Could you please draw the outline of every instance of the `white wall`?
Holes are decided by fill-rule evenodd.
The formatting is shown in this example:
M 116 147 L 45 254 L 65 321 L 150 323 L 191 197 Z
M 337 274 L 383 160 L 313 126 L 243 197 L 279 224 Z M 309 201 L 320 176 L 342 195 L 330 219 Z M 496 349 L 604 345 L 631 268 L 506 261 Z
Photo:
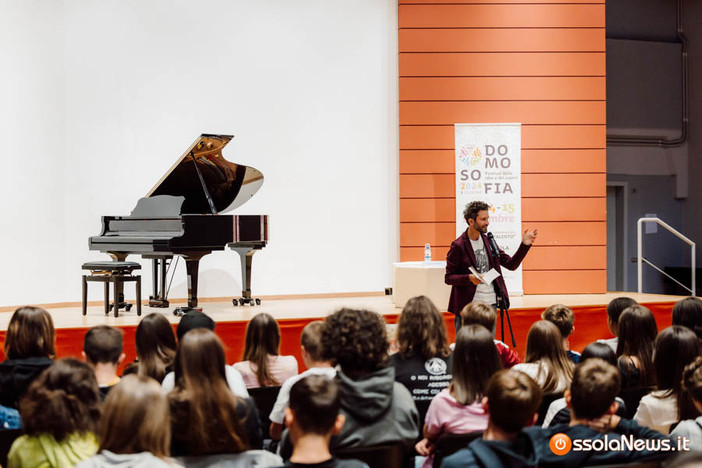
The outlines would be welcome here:
M 201 132 L 236 135 L 223 154 L 231 161 L 253 166 L 262 171 L 266 180 L 260 192 L 236 213 L 269 215 L 269 246 L 254 256 L 254 295 L 378 291 L 391 284 L 391 262 L 397 259 L 397 10 L 396 1 L 262 0 L 255 1 L 83 0 L 16 2 L 0 0 L 0 64 L 10 72 L 0 75 L 0 136 L 6 147 L 3 169 L 4 214 L 1 218 L 5 268 L 0 269 L 4 288 L 0 305 L 73 301 L 80 300 L 80 263 L 105 256 L 87 249 L 87 237 L 99 234 L 101 215 L 126 215 Z M 238 256 L 229 250 L 204 257 L 200 271 L 200 297 L 236 296 L 241 290 Z M 185 298 L 185 271 L 181 261 L 169 296 Z M 41 191 L 25 194 L 27 184 L 41 187 Z M 97 287 L 90 299 L 101 298 Z M 142 261 L 148 279 L 150 265 Z

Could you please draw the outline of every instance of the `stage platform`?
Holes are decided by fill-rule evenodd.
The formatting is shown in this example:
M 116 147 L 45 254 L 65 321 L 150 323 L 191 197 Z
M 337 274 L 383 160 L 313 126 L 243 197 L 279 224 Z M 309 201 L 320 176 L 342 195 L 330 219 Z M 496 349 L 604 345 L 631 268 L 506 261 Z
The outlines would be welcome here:
M 217 322 L 216 331 L 227 347 L 227 361 L 231 363 L 240 360 L 244 346 L 244 333 L 247 322 L 257 313 L 267 312 L 279 321 L 282 335 L 281 353 L 295 355 L 302 366 L 299 341 L 301 330 L 310 321 L 323 318 L 341 307 L 364 308 L 375 311 L 385 316 L 391 333 L 402 309 L 395 307 L 391 297 L 376 293 L 328 295 L 280 298 L 263 298 L 260 306 L 233 306 L 230 300 L 222 298 L 200 300 L 200 307 Z M 614 298 L 625 295 L 631 297 L 651 309 L 655 316 L 660 330 L 670 325 L 671 321 L 670 313 L 674 304 L 684 297 L 662 295 L 627 293 L 608 293 L 593 295 L 529 295 L 511 298 L 511 308 L 509 314 L 519 356 L 524 356 L 527 332 L 532 323 L 538 319 L 541 312 L 550 305 L 560 303 L 570 306 L 576 313 L 575 331 L 570 341 L 572 350 L 580 351 L 585 346 L 596 339 L 610 337 L 606 324 L 606 304 Z M 135 307 L 129 312 L 121 312 L 119 317 L 105 316 L 101 303 L 90 303 L 86 317 L 82 315 L 79 304 L 44 306 L 51 314 L 57 331 L 57 357 L 73 356 L 80 357 L 84 332 L 92 326 L 106 324 L 121 328 L 124 332 L 126 363 L 135 358 L 134 333 L 140 318 L 136 314 Z M 142 308 L 142 316 L 151 313 L 162 313 L 175 326 L 180 319 L 172 314 L 172 309 L 183 302 L 175 300 L 170 309 Z M 0 312 L 0 341 L 3 341 L 12 311 Z M 451 341 L 454 337 L 452 315 L 446 313 L 445 317 Z M 511 346 L 507 324 L 505 319 L 505 342 Z M 501 339 L 499 316 L 496 337 Z

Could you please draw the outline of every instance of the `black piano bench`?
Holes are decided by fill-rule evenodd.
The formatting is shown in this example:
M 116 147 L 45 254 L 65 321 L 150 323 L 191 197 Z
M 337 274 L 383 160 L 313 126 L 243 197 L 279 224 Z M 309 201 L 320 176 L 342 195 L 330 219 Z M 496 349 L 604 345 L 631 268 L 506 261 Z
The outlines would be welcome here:
M 110 310 L 114 307 L 114 317 L 119 317 L 119 308 L 125 308 L 128 312 L 131 308 L 133 304 L 123 302 L 123 283 L 128 282 L 136 282 L 136 297 L 137 315 L 141 317 L 141 277 L 138 275 L 133 275 L 133 270 L 137 270 L 141 269 L 141 265 L 135 262 L 117 261 L 104 261 L 100 262 L 87 262 L 82 265 L 82 270 L 90 270 L 90 275 L 82 275 L 82 314 L 84 317 L 87 313 L 87 282 L 104 282 L 104 307 L 105 315 L 109 314 Z M 113 288 L 115 301 L 114 306 L 110 304 L 109 289 L 110 282 L 115 286 Z

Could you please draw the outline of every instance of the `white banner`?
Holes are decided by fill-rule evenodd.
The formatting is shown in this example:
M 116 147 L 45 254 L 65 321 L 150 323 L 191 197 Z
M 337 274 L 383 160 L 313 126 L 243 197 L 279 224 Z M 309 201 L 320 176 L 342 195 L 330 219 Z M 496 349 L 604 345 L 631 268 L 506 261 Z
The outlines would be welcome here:
M 455 124 L 456 178 L 456 236 L 460 236 L 468 227 L 462 215 L 465 205 L 476 199 L 490 204 L 490 222 L 489 231 L 492 232 L 500 248 L 510 255 L 514 254 L 519 246 L 522 237 L 521 222 L 521 124 L 517 123 L 495 124 Z M 502 270 L 510 296 L 519 296 L 523 294 L 521 265 L 516 271 Z

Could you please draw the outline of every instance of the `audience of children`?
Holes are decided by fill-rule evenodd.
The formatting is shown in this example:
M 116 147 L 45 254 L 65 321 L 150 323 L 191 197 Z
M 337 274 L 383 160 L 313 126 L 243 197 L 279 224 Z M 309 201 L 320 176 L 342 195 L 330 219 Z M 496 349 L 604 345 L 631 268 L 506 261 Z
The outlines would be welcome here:
M 573 363 L 568 357 L 563 347 L 561 331 L 552 323 L 545 320 L 539 320 L 531 326 L 527 338 L 525 363 L 514 365 L 513 369 L 526 373 L 535 380 L 545 393 L 550 394 L 563 392 L 570 384 L 573 373 Z
M 686 367 L 683 372 L 683 387 L 687 392 L 699 414 L 702 414 L 702 356 L 697 356 L 695 360 Z M 674 441 L 678 437 L 686 437 L 688 440 L 688 445 L 691 450 L 702 451 L 702 415 L 695 418 L 688 418 L 681 421 L 670 434 Z
M 420 427 L 422 427 L 428 406 L 434 396 L 449 385 L 451 378 L 451 352 L 448 341 L 446 326 L 443 317 L 431 300 L 423 295 L 408 300 L 400 316 L 396 333 L 398 352 L 392 355 L 390 361 L 395 371 L 395 380 L 405 386 L 410 392 L 420 414 Z
M 575 329 L 574 325 L 575 319 L 575 314 L 571 308 L 562 304 L 555 304 L 545 309 L 541 316 L 542 319 L 551 322 L 556 325 L 560 332 L 562 337 L 563 347 L 569 359 L 576 365 L 580 359 L 580 353 L 570 350 L 569 339 Z
M 702 345 L 694 332 L 683 326 L 672 326 L 661 331 L 656 338 L 654 344 L 654 365 L 656 380 L 656 390 L 642 398 L 634 418 L 639 424 L 647 426 L 664 434 L 669 434 L 671 424 L 681 420 L 693 419 L 700 415 L 687 392 L 683 389 L 682 382 L 684 368 L 702 354 Z
M 345 423 L 339 434 L 332 437 L 332 448 L 338 448 L 375 445 L 398 442 L 403 442 L 411 448 L 419 434 L 417 409 L 408 390 L 395 380 L 394 368 L 389 366 L 388 343 L 385 322 L 379 314 L 369 311 L 343 308 L 327 317 L 322 332 L 323 357 L 338 364 L 337 374 L 341 389 L 341 412 L 345 418 Z
M 460 434 L 483 430 L 487 427 L 488 417 L 481 403 L 488 380 L 496 372 L 503 368 L 491 332 L 479 325 L 464 325 L 459 330 L 452 359 L 452 378 L 449 388 L 445 389 L 432 400 L 427 413 L 423 432 L 424 438 L 415 445 L 418 454 L 426 457 L 423 467 L 430 468 L 433 463 L 434 442 L 444 433 L 455 433 Z
M 287 379 L 298 374 L 298 364 L 295 356 L 280 356 L 280 329 L 275 319 L 267 313 L 259 313 L 250 320 L 246 327 L 245 342 L 245 347 L 243 355 L 243 361 L 235 363 L 233 366 L 243 377 L 247 388 L 254 388 L 268 386 L 279 386 Z
M 339 414 L 341 397 L 338 381 L 323 375 L 310 374 L 305 376 L 296 382 L 290 390 L 289 399 L 289 407 L 284 408 L 285 422 L 289 430 L 289 436 L 294 448 L 291 457 L 285 464 L 285 468 L 369 468 L 366 464 L 353 460 L 341 460 L 332 456 L 329 449 L 331 437 L 339 433 L 343 427 L 345 420 L 343 414 Z
M 617 353 L 619 331 L 618 324 L 619 318 L 622 312 L 627 308 L 638 304 L 634 299 L 627 297 L 617 297 L 610 301 L 606 307 L 607 317 L 607 325 L 610 332 L 615 337 L 608 339 L 599 339 L 598 341 L 606 344 L 611 347 L 614 352 Z
M 96 433 L 101 413 L 101 403 L 97 381 L 94 372 L 88 364 L 72 358 L 65 358 L 57 361 L 44 371 L 32 383 L 20 402 L 20 411 L 23 422 L 24 434 L 14 441 L 8 455 L 8 468 L 37 467 L 70 467 L 94 455 L 99 447 Z
M 185 334 L 191 330 L 201 328 L 214 331 L 215 327 L 215 323 L 213 319 L 207 315 L 197 310 L 192 310 L 183 315 L 177 327 L 176 333 L 179 343 Z M 225 369 L 226 380 L 229 387 L 234 394 L 242 398 L 247 398 L 249 395 L 242 375 L 232 366 L 226 364 Z M 171 392 L 175 386 L 175 373 L 171 371 L 163 377 L 162 388 L 165 393 Z
M 53 364 L 55 356 L 55 332 L 52 318 L 47 311 L 41 308 L 28 306 L 19 308 L 14 312 L 10 320 L 6 334 L 4 345 L 4 350 L 6 358 L 0 365 L 0 405 L 11 408 L 18 408 L 19 400 L 26 392 L 30 384 L 38 377 L 41 372 Z
M 148 376 L 161 383 L 166 375 L 173 371 L 173 367 L 177 346 L 172 326 L 163 314 L 152 313 L 145 316 L 138 324 L 135 335 L 135 340 L 137 360 L 125 368 L 123 375 L 134 373 L 143 376 Z
M 474 324 L 481 325 L 490 331 L 494 337 L 496 326 L 496 319 L 497 317 L 495 309 L 490 305 L 484 302 L 474 301 L 465 306 L 460 314 L 463 326 Z M 521 362 L 517 353 L 500 340 L 494 339 L 494 342 L 497 348 L 504 368 L 510 368 Z
M 175 363 L 175 388 L 168 395 L 171 414 L 171 455 L 176 456 L 198 456 L 220 454 L 235 454 L 251 448 L 261 448 L 262 442 L 259 417 L 255 406 L 251 400 L 236 397 L 230 390 L 225 377 L 225 363 L 224 350 L 221 341 L 212 331 L 205 328 L 196 328 L 186 333 L 179 342 Z
M 653 357 L 654 341 L 658 332 L 654 316 L 646 307 L 639 305 L 633 305 L 624 310 L 618 320 L 618 344 L 617 348 L 618 364 L 621 377 L 621 385 L 623 389 L 639 387 L 648 387 L 655 384 L 655 371 L 653 365 Z
M 125 356 L 123 352 L 123 334 L 122 330 L 110 326 L 103 325 L 90 328 L 84 338 L 83 350 L 82 354 L 87 363 L 93 368 L 99 388 L 101 399 L 104 400 L 111 388 L 119 382 L 120 378 L 117 374 L 118 368 L 124 360 Z
M 290 391 L 291 387 L 298 381 L 308 375 L 321 375 L 333 379 L 336 375 L 336 369 L 332 366 L 332 362 L 323 358 L 322 354 L 321 335 L 324 322 L 320 320 L 311 322 L 304 327 L 301 336 L 301 352 L 302 358 L 307 370 L 286 380 L 281 387 L 276 400 L 269 417 L 271 424 L 269 430 L 272 440 L 280 440 L 284 426 L 285 414 L 285 408 L 288 407 Z
M 9 467 L 40 465 L 93 467 L 120 466 L 282 466 L 279 456 L 258 449 L 262 446 L 259 415 L 245 388 L 283 384 L 270 418 L 273 438 L 279 438 L 286 423 L 286 440 L 292 443 L 292 456 L 285 466 L 366 467 L 362 462 L 341 460 L 332 455 L 336 449 L 401 442 L 409 448 L 417 440 L 419 417 L 413 398 L 421 402 L 431 399 L 416 452 L 427 457 L 422 466 L 432 467 L 434 444 L 442 434 L 485 430 L 483 438 L 444 460 L 442 466 L 562 466 L 649 460 L 666 456 L 664 435 L 677 425 L 671 436 L 688 438 L 691 449 L 702 449 L 702 343 L 698 338 L 702 301 L 687 297 L 675 306 L 672 326 L 658 333 L 652 312 L 627 298 L 617 298 L 608 305 L 608 326 L 616 338 L 588 345 L 581 356 L 567 355 L 575 317 L 570 307 L 558 304 L 547 308 L 529 330 L 524 364 L 509 347 L 494 339 L 496 311 L 487 304 L 471 303 L 461 312 L 463 323 L 451 355 L 443 317 L 429 299 L 422 296 L 409 300 L 399 320 L 397 333 L 398 353 L 389 357 L 385 323 L 379 314 L 364 310 L 342 309 L 305 327 L 301 337 L 301 355 L 308 370 L 297 376 L 297 362 L 293 356 L 279 356 L 280 330 L 270 314 L 257 314 L 247 325 L 244 361 L 227 367 L 222 342 L 214 333 L 215 321 L 200 312 L 188 312 L 179 323 L 177 351 L 171 325 L 163 315 L 153 313 L 141 320 L 136 337 L 138 360 L 120 381 L 116 371 L 124 357 L 120 329 L 98 325 L 85 334 L 83 363 L 71 358 L 54 361 L 54 331 L 50 316 L 42 308 L 20 307 L 12 317 L 5 344 L 7 360 L 0 365 L 0 396 L 24 393 L 11 379 L 34 378 L 25 395 L 4 400 L 19 407 L 26 433 L 14 442 L 8 458 Z M 575 451 L 556 456 L 549 446 L 552 436 L 562 433 L 574 439 L 618 441 L 623 435 L 649 441 L 644 451 L 632 451 L 620 443 L 621 451 Z M 620 418 L 622 382 L 629 388 L 655 386 L 655 390 L 641 399 L 634 422 Z M 533 427 L 543 394 L 564 392 L 564 397 L 552 403 L 542 427 Z M 100 393 L 109 390 L 101 417 Z M 611 351 L 615 340 L 618 359 Z M 512 370 L 499 370 L 514 363 Z
M 76 468 L 95 468 L 122 467 L 145 468 L 149 467 L 164 468 L 179 466 L 170 456 L 170 447 L 171 431 L 168 401 L 157 381 L 147 376 L 135 375 L 127 375 L 111 390 L 105 402 L 98 430 L 98 437 L 100 442 L 99 453 L 78 464 Z

